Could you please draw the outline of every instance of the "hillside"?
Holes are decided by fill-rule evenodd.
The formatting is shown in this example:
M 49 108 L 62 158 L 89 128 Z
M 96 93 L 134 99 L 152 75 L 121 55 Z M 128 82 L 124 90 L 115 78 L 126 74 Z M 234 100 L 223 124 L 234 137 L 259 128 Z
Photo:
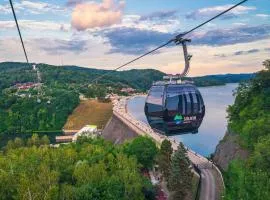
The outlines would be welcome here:
M 224 85 L 227 83 L 237 83 L 245 81 L 250 79 L 254 77 L 255 74 L 250 74 L 245 73 L 241 74 L 227 74 L 209 75 L 199 77 L 195 77 L 191 78 L 195 83 L 195 85 L 203 87 L 209 86 L 220 85 Z
M 104 128 L 110 118 L 111 118 L 112 114 L 112 108 L 113 106 L 111 102 L 100 102 L 96 100 L 87 100 L 81 101 L 80 105 L 78 106 L 68 118 L 66 123 L 64 127 L 64 129 L 73 130 L 78 130 L 82 128 L 86 125 L 92 124 L 97 125 L 100 129 Z
M 40 70 L 42 74 L 42 81 L 46 84 L 50 85 L 56 83 L 69 84 L 76 85 L 81 84 L 85 85 L 90 84 L 92 80 L 105 73 L 109 71 L 106 70 L 86 68 L 75 66 L 56 66 L 44 64 L 37 64 L 37 66 Z M 151 69 L 143 69 L 141 70 L 135 69 L 131 70 L 123 71 L 116 71 L 108 75 L 102 79 L 98 81 L 98 84 L 105 85 L 113 86 L 115 88 L 120 88 L 125 86 L 129 86 L 142 91 L 148 90 L 154 81 L 162 80 L 162 78 L 165 74 L 157 70 Z M 0 64 L 0 89 L 8 87 L 18 82 L 30 82 L 35 81 L 36 77 L 30 66 L 25 63 L 17 63 L 5 62 Z M 233 83 L 247 80 L 253 77 L 255 74 L 225 74 L 223 75 L 209 75 L 205 76 L 188 78 L 194 81 L 196 86 L 204 86 L 223 85 L 227 83 Z
M 225 171 L 225 178 L 226 192 L 225 199 L 269 199 L 270 191 L 270 176 L 269 172 L 270 162 L 270 131 L 270 60 L 264 61 L 265 70 L 258 72 L 254 78 L 248 82 L 240 84 L 236 94 L 236 98 L 234 104 L 228 108 L 229 120 L 228 128 L 229 132 L 218 146 L 215 154 L 214 159 Z M 227 163 L 221 162 L 227 159 Z M 228 169 L 226 168 L 229 163 Z

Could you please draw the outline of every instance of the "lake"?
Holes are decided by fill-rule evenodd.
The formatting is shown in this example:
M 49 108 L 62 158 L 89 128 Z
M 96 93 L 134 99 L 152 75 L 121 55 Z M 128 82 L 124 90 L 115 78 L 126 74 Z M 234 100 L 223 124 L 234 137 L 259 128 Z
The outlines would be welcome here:
M 223 137 L 226 131 L 227 123 L 227 114 L 226 110 L 229 105 L 233 104 L 234 100 L 233 91 L 237 88 L 238 84 L 228 84 L 224 86 L 201 87 L 199 89 L 203 97 L 206 109 L 205 116 L 197 134 L 192 134 L 178 135 L 170 136 L 175 138 L 176 140 L 181 141 L 188 147 L 202 155 L 207 156 L 214 152 L 215 148 L 218 143 Z M 144 113 L 144 106 L 146 97 L 140 96 L 133 98 L 129 100 L 127 108 L 130 113 L 137 119 L 147 123 L 147 120 Z

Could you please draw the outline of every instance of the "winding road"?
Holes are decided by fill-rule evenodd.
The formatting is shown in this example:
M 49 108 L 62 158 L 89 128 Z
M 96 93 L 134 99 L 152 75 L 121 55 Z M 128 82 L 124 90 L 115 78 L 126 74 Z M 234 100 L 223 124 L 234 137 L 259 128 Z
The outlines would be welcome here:
M 206 158 L 187 148 L 187 154 L 189 158 L 194 165 L 198 167 L 201 177 L 200 200 L 216 200 L 220 199 L 224 188 L 223 178 L 221 173 L 215 165 Z M 127 98 L 123 98 L 115 102 L 113 109 L 113 114 L 117 117 L 130 128 L 138 134 L 141 135 L 147 135 L 153 138 L 159 145 L 165 138 L 171 141 L 173 150 L 176 150 L 179 144 L 176 140 L 173 139 L 154 131 L 151 127 L 143 122 L 136 120 L 126 109 L 128 97 Z

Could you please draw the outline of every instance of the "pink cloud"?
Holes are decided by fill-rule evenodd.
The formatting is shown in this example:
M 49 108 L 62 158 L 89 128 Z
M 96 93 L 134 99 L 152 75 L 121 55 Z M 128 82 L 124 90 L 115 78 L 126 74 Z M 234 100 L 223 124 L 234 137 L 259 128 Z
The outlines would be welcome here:
M 99 4 L 99 3 L 94 2 L 86 3 L 81 3 L 76 5 L 72 14 L 72 19 L 71 23 L 73 27 L 80 31 L 90 28 L 100 27 L 104 27 L 119 23 L 121 22 L 122 18 L 122 13 L 124 5 L 123 1 L 116 2 L 113 0 L 103 0 L 103 2 Z

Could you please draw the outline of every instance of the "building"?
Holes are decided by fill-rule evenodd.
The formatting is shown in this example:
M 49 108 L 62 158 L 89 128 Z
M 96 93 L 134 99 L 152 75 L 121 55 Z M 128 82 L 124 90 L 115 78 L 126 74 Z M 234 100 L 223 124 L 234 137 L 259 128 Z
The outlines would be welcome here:
M 72 142 L 73 136 L 74 135 L 65 135 L 63 136 L 56 136 L 56 143 L 65 143 Z
M 76 133 L 80 131 L 81 130 L 65 130 L 64 128 L 63 133 L 66 137 L 67 136 L 73 135 L 72 136 L 76 134 Z
M 128 87 L 130 88 L 123 88 L 122 87 L 121 92 L 131 93 L 134 93 L 136 90 L 132 88 Z
M 14 86 L 18 89 L 21 90 L 28 90 L 28 89 L 41 86 L 41 84 L 39 83 L 28 82 L 26 83 L 18 83 Z
M 56 143 L 60 143 L 75 142 L 77 141 L 78 137 L 83 136 L 90 137 L 94 137 L 98 135 L 98 130 L 96 125 L 87 125 L 82 128 L 83 129 L 77 130 L 63 130 L 64 135 L 62 136 L 56 136 Z
M 84 127 L 73 136 L 72 141 L 75 142 L 76 142 L 78 137 L 82 136 L 91 137 L 95 137 L 97 134 L 97 126 L 95 125 L 88 125 Z

